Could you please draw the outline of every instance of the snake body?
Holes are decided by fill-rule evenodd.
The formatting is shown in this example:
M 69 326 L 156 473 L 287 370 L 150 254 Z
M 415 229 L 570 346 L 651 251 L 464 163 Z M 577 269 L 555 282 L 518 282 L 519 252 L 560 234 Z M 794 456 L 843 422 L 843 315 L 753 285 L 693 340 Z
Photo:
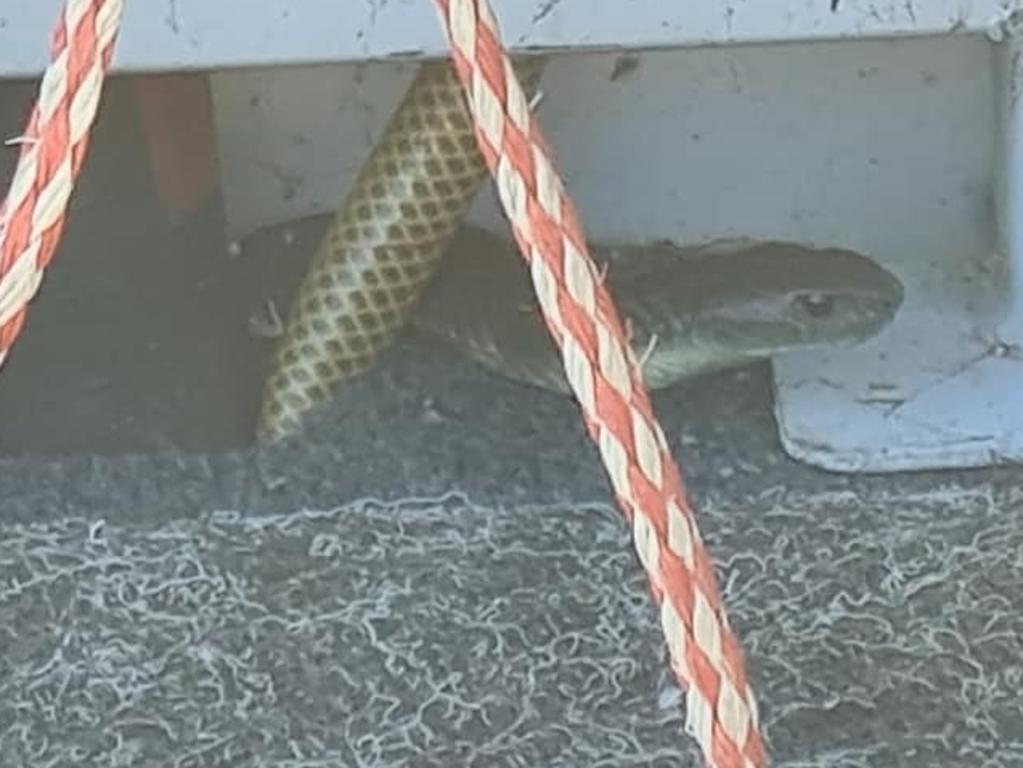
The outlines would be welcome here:
M 643 362 L 644 379 L 650 389 L 659 390 L 698 376 L 767 359 L 786 352 L 855 344 L 870 338 L 889 323 L 902 301 L 903 289 L 898 279 L 873 261 L 854 252 L 834 248 L 816 249 L 795 243 L 734 240 L 682 247 L 666 244 L 616 246 L 591 244 L 592 256 L 607 267 L 607 283 L 631 331 L 632 350 Z M 566 395 L 570 392 L 559 355 L 542 322 L 526 266 L 510 238 L 467 224 L 454 235 L 408 318 L 408 324 L 505 378 Z M 298 250 L 330 228 L 331 215 L 315 215 L 287 223 L 288 237 L 271 229 L 258 234 L 270 242 L 291 241 Z M 278 269 L 272 275 L 275 303 L 287 306 L 291 275 Z M 283 261 L 293 267 L 292 258 L 302 253 L 287 254 Z
M 475 138 L 473 122 L 451 61 L 445 60 L 422 64 L 361 169 L 338 212 L 331 217 L 290 307 L 282 337 L 271 362 L 264 389 L 257 429 L 258 438 L 266 443 L 300 432 L 306 418 L 318 405 L 330 399 L 343 384 L 371 367 L 379 353 L 393 341 L 438 265 L 443 250 L 465 216 L 487 172 Z M 535 88 L 545 64 L 543 57 L 527 57 L 516 62 L 515 69 L 528 92 Z
M 451 64 L 445 61 L 422 65 L 336 215 L 320 217 L 324 233 L 290 305 L 283 336 L 270 364 L 257 431 L 262 440 L 274 440 L 299 431 L 307 414 L 334 395 L 344 382 L 366 371 L 407 322 L 446 339 L 488 367 L 520 381 L 568 394 L 560 359 L 540 319 L 526 268 L 507 241 L 462 223 L 486 173 L 465 100 Z M 898 280 L 865 257 L 835 249 L 814 250 L 787 243 L 731 244 L 683 249 L 672 246 L 596 248 L 595 257 L 609 263 L 612 292 L 630 326 L 637 355 L 645 355 L 644 372 L 648 386 L 657 389 L 686 378 L 791 350 L 866 339 L 888 323 L 903 297 Z M 543 59 L 517 61 L 516 69 L 531 93 L 542 73 Z

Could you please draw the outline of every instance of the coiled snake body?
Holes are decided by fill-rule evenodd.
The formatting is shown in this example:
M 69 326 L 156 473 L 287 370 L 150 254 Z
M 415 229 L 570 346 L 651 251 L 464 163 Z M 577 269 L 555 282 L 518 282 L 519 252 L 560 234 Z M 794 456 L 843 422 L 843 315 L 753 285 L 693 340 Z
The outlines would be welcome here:
M 330 397 L 345 381 L 365 371 L 408 320 L 464 350 L 486 366 L 518 380 L 568 394 L 562 363 L 541 321 L 526 268 L 507 240 L 461 224 L 486 173 L 460 87 L 448 61 L 422 66 L 336 216 L 315 217 L 326 229 L 292 301 L 283 335 L 268 376 L 258 428 L 260 439 L 271 440 L 299 431 L 304 416 Z M 654 390 L 688 377 L 768 357 L 782 351 L 866 339 L 885 325 L 903 300 L 899 280 L 866 258 L 838 249 L 814 250 L 787 243 L 727 243 L 686 249 L 670 246 L 596 248 L 593 256 L 608 263 L 611 290 L 633 332 L 632 343 L 644 360 L 645 381 Z M 528 89 L 536 86 L 544 62 L 532 60 L 515 64 Z

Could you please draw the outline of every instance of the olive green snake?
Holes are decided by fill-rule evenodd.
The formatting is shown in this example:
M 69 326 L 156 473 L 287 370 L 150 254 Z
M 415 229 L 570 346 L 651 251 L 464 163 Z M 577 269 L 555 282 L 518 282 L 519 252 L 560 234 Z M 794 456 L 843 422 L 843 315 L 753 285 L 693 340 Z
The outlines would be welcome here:
M 462 223 L 486 174 L 462 91 L 449 61 L 422 64 L 336 214 L 314 218 L 324 234 L 289 305 L 284 332 L 271 359 L 257 429 L 260 440 L 272 441 L 301 431 L 305 418 L 349 380 L 365 372 L 408 323 L 445 340 L 486 367 L 518 381 L 566 394 L 570 392 L 557 351 L 541 321 L 526 266 L 508 239 Z M 787 351 L 863 341 L 885 327 L 901 304 L 904 293 L 898 279 L 868 258 L 837 248 L 816 249 L 785 242 L 726 241 L 682 248 L 669 244 L 591 246 L 595 258 L 606 265 L 609 286 L 631 331 L 630 341 L 641 361 L 645 381 L 651 389 L 661 389 L 684 379 L 762 359 Z M 540 78 L 544 61 L 535 58 L 516 61 L 517 72 L 530 93 Z

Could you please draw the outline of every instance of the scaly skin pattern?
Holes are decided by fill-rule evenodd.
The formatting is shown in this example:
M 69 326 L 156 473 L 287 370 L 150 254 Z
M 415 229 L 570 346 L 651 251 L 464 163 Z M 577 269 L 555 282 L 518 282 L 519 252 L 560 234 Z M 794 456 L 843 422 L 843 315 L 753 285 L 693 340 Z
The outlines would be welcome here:
M 446 245 L 463 220 L 487 172 L 474 135 L 474 127 L 452 64 L 446 60 L 422 65 L 366 163 L 361 168 L 341 209 L 331 222 L 292 301 L 285 328 L 268 372 L 257 429 L 258 438 L 265 443 L 299 432 L 308 413 L 332 397 L 345 382 L 368 370 L 405 324 L 411 310 L 437 266 Z M 515 64 L 521 77 L 535 86 L 542 71 L 543 59 L 533 57 Z

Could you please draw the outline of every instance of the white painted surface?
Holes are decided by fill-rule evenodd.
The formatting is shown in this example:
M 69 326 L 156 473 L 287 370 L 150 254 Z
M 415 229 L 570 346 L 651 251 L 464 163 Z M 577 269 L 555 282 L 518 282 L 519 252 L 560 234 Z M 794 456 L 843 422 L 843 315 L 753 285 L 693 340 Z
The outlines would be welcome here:
M 214 74 L 211 83 L 215 107 L 229 235 L 236 236 L 263 225 L 336 208 L 349 183 L 374 146 L 391 113 L 407 89 L 415 70 L 415 63 L 388 62 L 370 65 L 348 64 L 234 71 Z
M 508 42 L 513 48 L 578 46 L 601 47 L 658 47 L 736 42 L 946 33 L 984 30 L 1005 17 L 1021 0 L 760 0 L 709 0 L 682 2 L 652 0 L 492 0 Z M 151 70 L 348 61 L 415 53 L 437 56 L 447 52 L 433 0 L 158 0 L 147 2 L 128 1 L 125 5 L 123 27 L 113 66 L 121 70 Z M 50 31 L 63 0 L 5 0 L 0 6 L 0 75 L 34 74 L 45 65 Z

